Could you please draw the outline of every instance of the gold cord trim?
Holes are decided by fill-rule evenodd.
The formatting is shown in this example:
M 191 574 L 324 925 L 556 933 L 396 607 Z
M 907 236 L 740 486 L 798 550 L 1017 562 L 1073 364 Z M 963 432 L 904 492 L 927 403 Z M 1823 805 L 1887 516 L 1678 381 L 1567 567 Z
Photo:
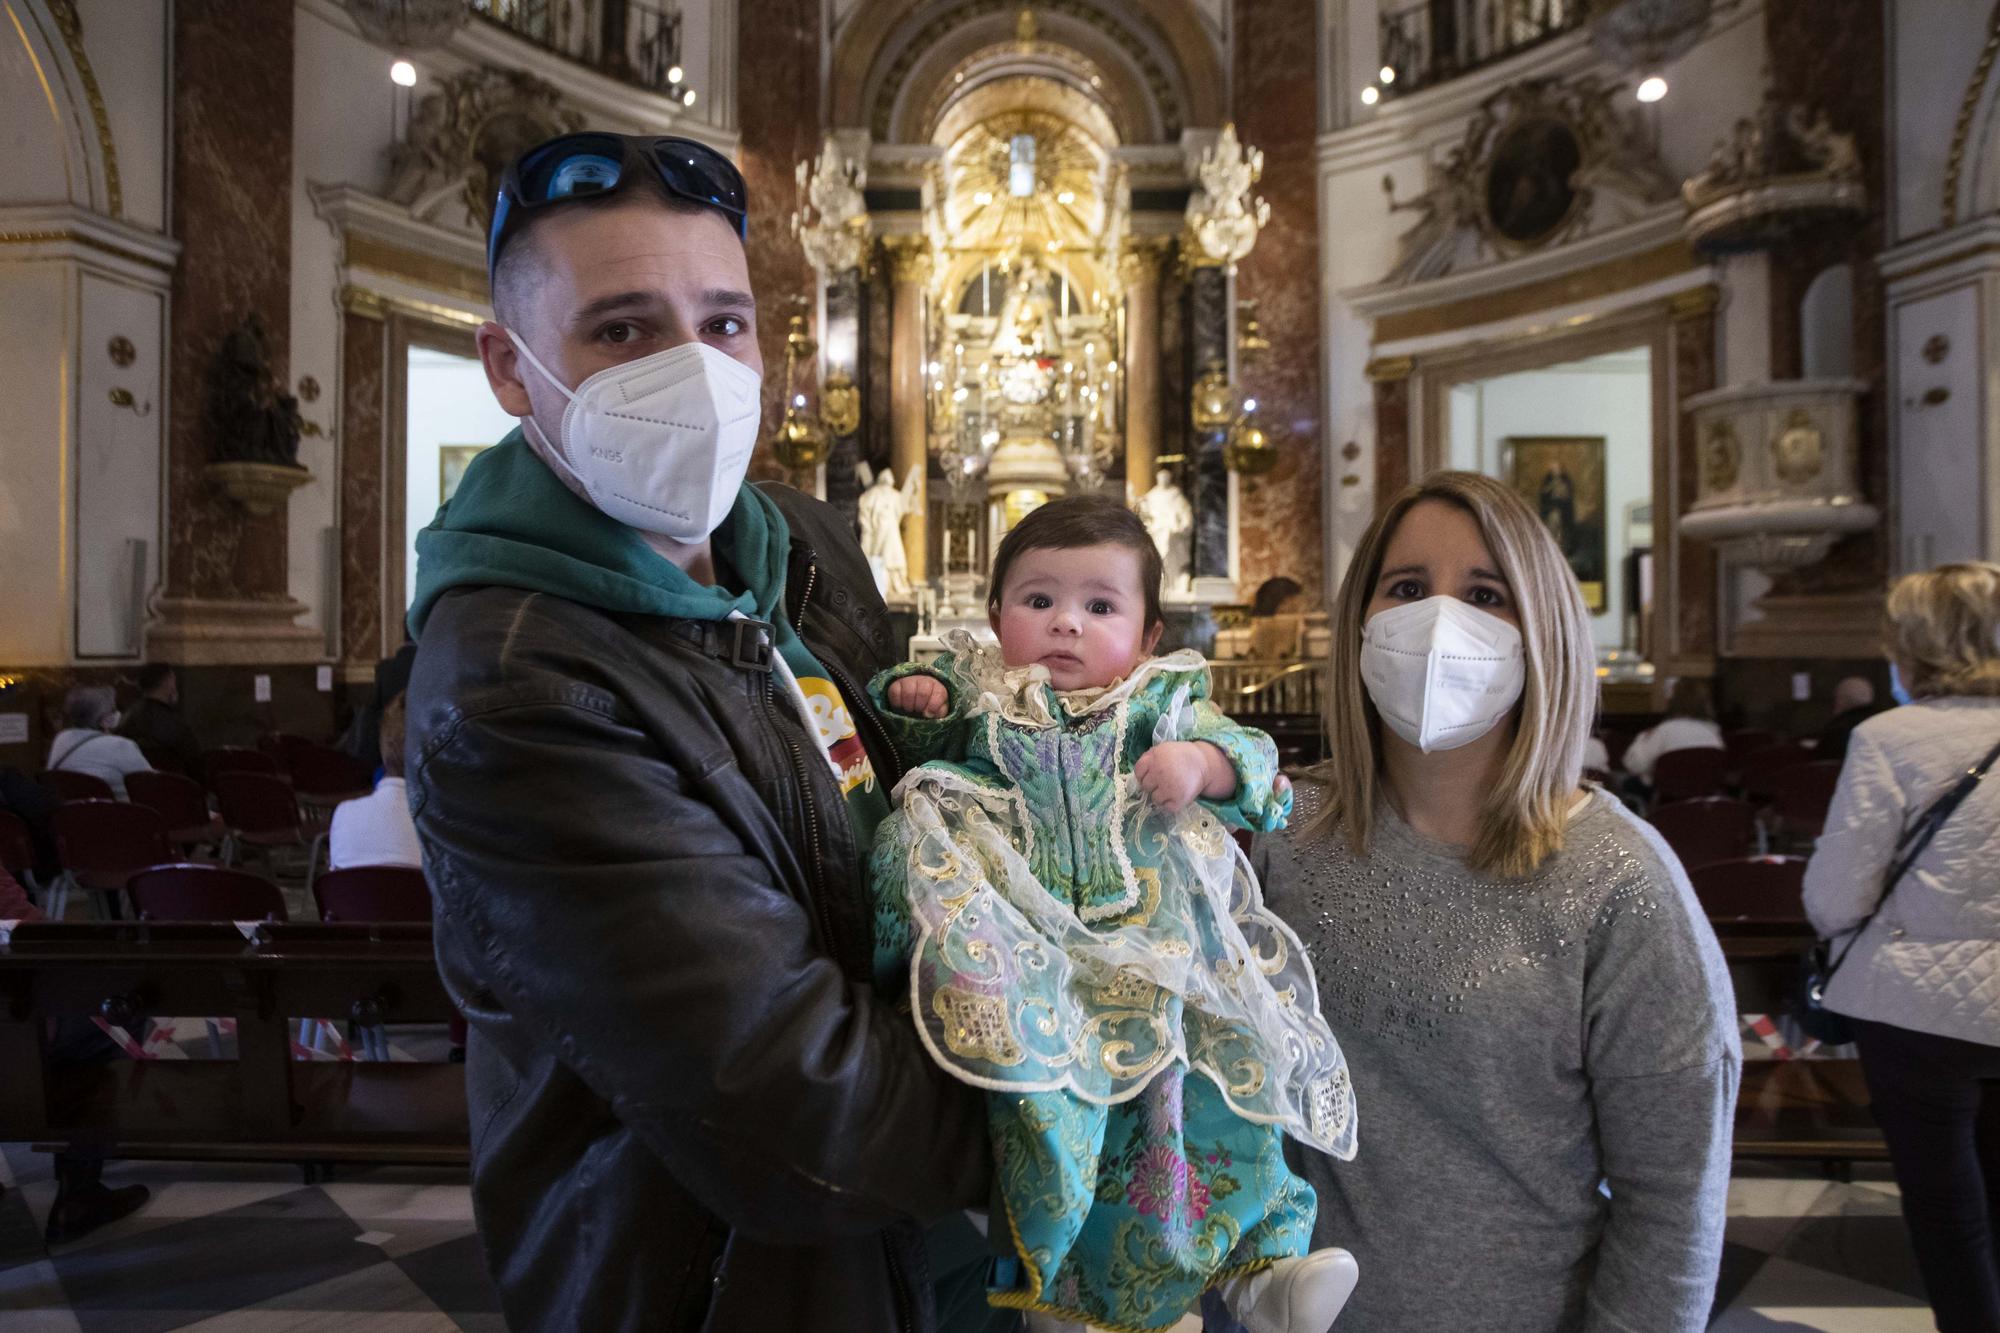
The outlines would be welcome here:
M 102 158 L 109 215 L 122 219 L 122 186 L 115 145 L 109 123 L 106 103 L 83 43 L 80 19 L 73 0 L 48 0 L 48 5 L 79 75 L 91 113 Z
M 1982 90 L 1996 58 L 2000 53 L 2000 3 L 1996 3 L 1990 22 L 1988 37 L 1962 99 L 1955 125 L 1945 176 L 1941 214 L 1942 226 L 1947 229 L 1957 224 L 1959 210 L 1959 193 L 1966 151 L 1974 117 Z

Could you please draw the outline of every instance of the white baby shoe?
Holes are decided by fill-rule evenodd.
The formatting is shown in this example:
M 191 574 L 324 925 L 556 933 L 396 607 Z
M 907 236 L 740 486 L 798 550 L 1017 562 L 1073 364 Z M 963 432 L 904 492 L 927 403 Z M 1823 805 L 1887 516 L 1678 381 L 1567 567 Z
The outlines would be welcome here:
M 1351 1252 L 1330 1246 L 1298 1258 L 1280 1260 L 1259 1271 L 1226 1280 L 1217 1287 L 1231 1315 L 1251 1333 L 1326 1333 L 1352 1293 L 1358 1280 L 1358 1264 Z

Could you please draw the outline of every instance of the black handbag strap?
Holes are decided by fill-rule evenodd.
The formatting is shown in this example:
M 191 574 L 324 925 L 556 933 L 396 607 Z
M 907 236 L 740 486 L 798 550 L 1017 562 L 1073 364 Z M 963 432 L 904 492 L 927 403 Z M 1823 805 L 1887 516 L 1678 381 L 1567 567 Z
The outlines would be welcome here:
M 2000 758 L 2000 743 L 1996 743 L 1977 764 L 1965 771 L 1954 785 L 1939 797 L 1903 832 L 1892 855 L 1890 869 L 1885 878 L 1883 893 L 1876 906 L 1854 930 L 1847 945 L 1827 970 L 1825 980 L 1829 981 L 1858 942 L 1862 934 L 1884 907 L 1900 881 L 1909 871 L 1939 830 Z
M 63 763 L 93 741 L 104 738 L 108 733 L 98 731 L 91 734 L 74 743 L 57 758 L 53 758 L 49 765 L 50 770 L 60 769 Z

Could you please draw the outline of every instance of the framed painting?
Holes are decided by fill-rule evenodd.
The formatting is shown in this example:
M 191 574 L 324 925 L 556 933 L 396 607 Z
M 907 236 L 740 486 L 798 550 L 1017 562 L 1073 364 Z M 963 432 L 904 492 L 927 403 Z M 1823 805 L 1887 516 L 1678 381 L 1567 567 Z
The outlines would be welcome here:
M 484 444 L 444 444 L 439 446 L 439 503 L 443 504 L 452 498 L 462 479 L 467 467 L 475 456 L 491 446 Z
M 1509 484 L 1537 514 L 1562 551 L 1580 585 L 1591 614 L 1603 615 L 1608 609 L 1605 468 L 1606 437 L 1510 436 L 1503 441 L 1502 458 Z

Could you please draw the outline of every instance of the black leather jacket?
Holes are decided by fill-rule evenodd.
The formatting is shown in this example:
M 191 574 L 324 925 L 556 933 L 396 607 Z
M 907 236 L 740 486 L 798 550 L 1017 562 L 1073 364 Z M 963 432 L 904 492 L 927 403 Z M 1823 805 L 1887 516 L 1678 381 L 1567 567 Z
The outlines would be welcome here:
M 987 1201 L 991 1165 L 981 1098 L 930 1062 L 909 1020 L 872 996 L 866 869 L 837 786 L 772 673 L 773 644 L 757 626 L 611 614 L 546 594 L 488 586 L 448 591 L 429 614 L 409 691 L 408 786 L 435 904 L 439 968 L 468 1019 L 475 1214 L 509 1325 L 516 1330 L 925 1330 L 934 1326 L 919 1224 Z M 851 533 L 831 508 L 787 488 L 769 487 L 792 531 L 786 613 L 846 696 L 881 782 L 893 784 L 902 769 L 863 692 L 869 676 L 893 659 L 885 612 Z

